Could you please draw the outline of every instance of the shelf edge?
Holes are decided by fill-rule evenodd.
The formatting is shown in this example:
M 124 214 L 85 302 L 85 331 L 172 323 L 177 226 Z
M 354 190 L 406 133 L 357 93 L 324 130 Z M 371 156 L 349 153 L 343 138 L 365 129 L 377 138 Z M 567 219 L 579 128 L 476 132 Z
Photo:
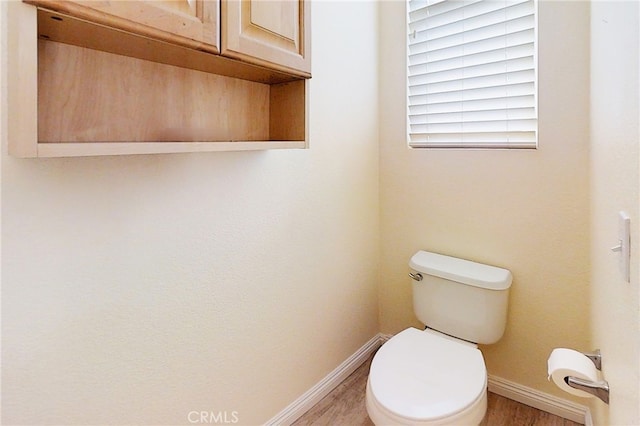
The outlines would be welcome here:
M 281 149 L 306 149 L 308 144 L 304 141 L 242 141 L 234 142 L 227 141 L 223 142 L 131 142 L 127 143 L 103 142 L 59 143 L 38 143 L 37 150 L 37 156 L 42 158 L 96 156 L 142 154 L 157 154 L 234 151 L 251 151 Z

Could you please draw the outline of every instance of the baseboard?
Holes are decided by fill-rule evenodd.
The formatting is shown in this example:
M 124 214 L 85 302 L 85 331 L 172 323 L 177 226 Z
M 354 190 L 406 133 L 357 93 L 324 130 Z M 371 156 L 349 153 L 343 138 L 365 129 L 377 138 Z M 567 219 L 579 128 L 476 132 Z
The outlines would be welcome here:
M 594 426 L 593 420 L 592 418 L 590 409 L 587 409 L 587 411 L 585 417 L 585 426 Z
M 583 405 L 554 396 L 495 376 L 489 375 L 488 380 L 488 390 L 496 394 L 516 401 L 535 408 L 581 424 L 592 424 L 590 412 L 588 407 Z
M 309 410 L 341 383 L 362 364 L 384 343 L 390 339 L 392 335 L 379 333 L 371 339 L 346 360 L 314 386 L 293 402 L 274 417 L 265 423 L 266 426 L 273 426 L 290 425 Z M 488 390 L 496 394 L 532 407 L 587 426 L 593 426 L 590 411 L 588 407 L 495 376 L 489 375 L 488 380 Z
M 290 425 L 294 422 L 309 410 L 341 383 L 370 357 L 390 336 L 377 334 L 340 365 L 319 382 L 274 417 L 264 424 L 270 426 Z
M 382 344 L 386 342 L 394 336 L 393 334 L 383 334 L 381 333 L 378 335 L 381 343 Z

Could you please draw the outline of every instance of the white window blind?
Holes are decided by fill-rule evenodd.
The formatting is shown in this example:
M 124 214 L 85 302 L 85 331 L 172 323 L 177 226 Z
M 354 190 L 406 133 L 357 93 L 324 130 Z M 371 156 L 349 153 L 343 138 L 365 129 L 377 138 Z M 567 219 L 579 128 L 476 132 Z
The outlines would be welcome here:
M 536 41 L 536 5 L 534 0 L 408 0 L 408 109 L 409 145 L 415 147 L 458 148 L 462 147 L 485 148 L 535 148 L 537 144 Z

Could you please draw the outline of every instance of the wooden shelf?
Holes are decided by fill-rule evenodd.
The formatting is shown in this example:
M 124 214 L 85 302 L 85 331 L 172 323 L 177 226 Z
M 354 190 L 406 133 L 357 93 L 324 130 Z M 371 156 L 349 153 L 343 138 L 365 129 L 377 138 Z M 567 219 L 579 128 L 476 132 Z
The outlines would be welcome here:
M 165 153 L 307 148 L 307 81 L 301 77 L 209 53 L 107 27 L 52 11 L 17 2 L 9 4 L 9 153 L 18 157 L 50 157 Z
M 38 157 L 48 158 L 59 157 L 97 156 L 120 155 L 151 154 L 210 152 L 235 151 L 249 151 L 279 149 L 301 149 L 307 147 L 304 141 L 252 141 L 250 142 L 159 142 L 137 143 L 115 143 L 111 142 L 105 143 L 96 142 L 84 143 L 70 143 L 38 144 Z

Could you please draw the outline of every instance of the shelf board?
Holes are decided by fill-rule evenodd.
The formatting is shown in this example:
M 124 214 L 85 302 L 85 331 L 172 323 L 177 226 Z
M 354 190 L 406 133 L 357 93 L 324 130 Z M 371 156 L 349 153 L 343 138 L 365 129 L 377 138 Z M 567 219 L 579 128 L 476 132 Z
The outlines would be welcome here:
M 186 153 L 199 152 L 246 151 L 281 149 L 305 149 L 307 144 L 303 141 L 251 141 L 247 142 L 153 142 L 131 143 L 94 142 L 78 143 L 37 143 L 37 157 L 68 157 L 146 154 Z

